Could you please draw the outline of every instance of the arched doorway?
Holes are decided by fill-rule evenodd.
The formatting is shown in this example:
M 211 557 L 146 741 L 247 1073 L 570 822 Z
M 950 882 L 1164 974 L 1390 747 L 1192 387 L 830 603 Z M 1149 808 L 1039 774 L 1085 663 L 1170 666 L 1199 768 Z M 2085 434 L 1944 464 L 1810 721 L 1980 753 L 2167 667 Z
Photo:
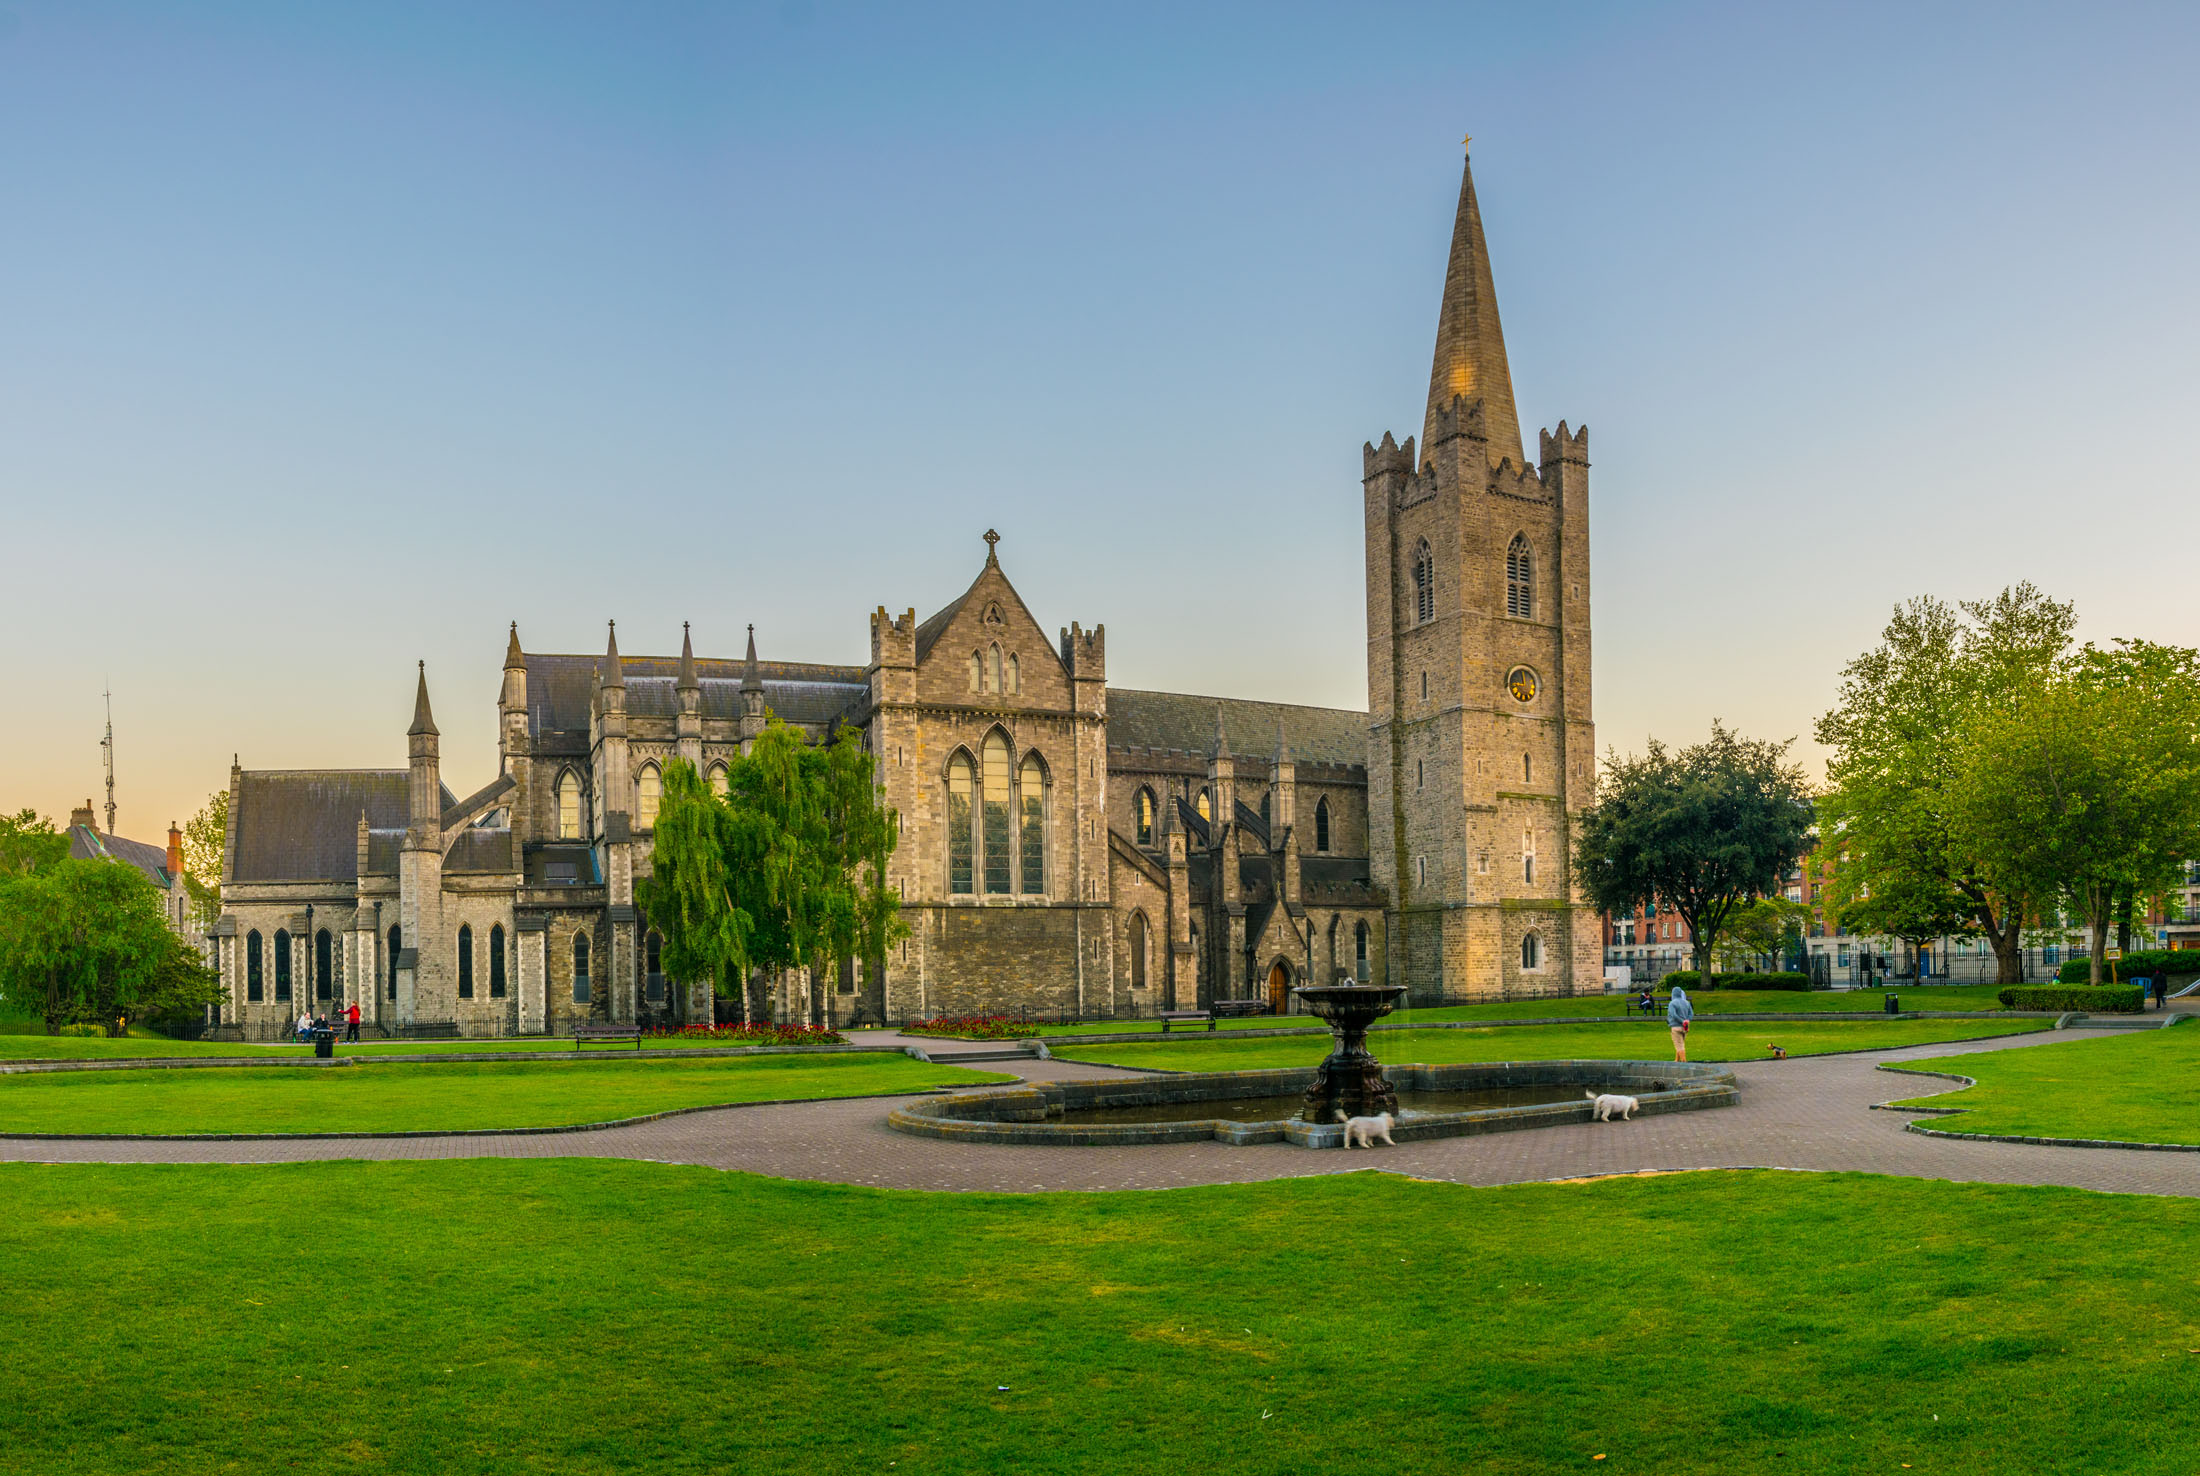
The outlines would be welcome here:
M 1279 958 L 1272 964 L 1267 981 L 1267 998 L 1273 1014 L 1280 1015 L 1288 1013 L 1291 971 L 1287 963 Z

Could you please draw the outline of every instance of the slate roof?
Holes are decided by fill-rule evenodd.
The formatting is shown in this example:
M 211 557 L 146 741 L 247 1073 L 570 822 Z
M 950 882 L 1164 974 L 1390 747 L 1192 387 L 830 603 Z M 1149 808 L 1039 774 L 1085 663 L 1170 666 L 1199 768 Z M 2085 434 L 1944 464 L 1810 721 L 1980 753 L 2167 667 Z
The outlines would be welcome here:
M 236 842 L 230 880 L 245 882 L 357 880 L 357 827 L 363 810 L 371 830 L 404 830 L 409 817 L 409 772 L 405 769 L 388 770 L 323 770 L 245 771 L 240 777 L 235 812 Z M 455 801 L 446 785 L 440 792 L 444 809 Z
M 1365 766 L 1368 741 L 1368 715 L 1363 712 L 1257 701 L 1112 688 L 1108 689 L 1108 741 L 1111 747 L 1153 748 L 1205 754 L 1212 750 L 1218 706 L 1230 751 L 1238 757 L 1265 759 L 1275 754 L 1280 724 L 1294 761 Z
M 110 859 L 133 865 L 158 887 L 167 890 L 172 879 L 167 869 L 166 846 L 155 846 L 114 835 L 99 832 L 89 826 L 71 826 L 66 830 L 70 843 L 69 856 L 74 859 Z
M 444 873 L 502 874 L 514 871 L 512 833 L 507 828 L 468 828 L 452 837 L 444 862 Z
M 759 661 L 767 708 L 790 723 L 821 725 L 862 702 L 869 692 L 864 667 L 807 663 Z M 602 656 L 529 653 L 525 655 L 530 729 L 537 737 L 559 732 L 587 733 L 598 665 Z M 622 656 L 629 714 L 670 718 L 678 713 L 679 658 Z M 744 661 L 697 658 L 694 663 L 701 690 L 701 710 L 705 718 L 738 718 L 742 711 L 740 697 Z

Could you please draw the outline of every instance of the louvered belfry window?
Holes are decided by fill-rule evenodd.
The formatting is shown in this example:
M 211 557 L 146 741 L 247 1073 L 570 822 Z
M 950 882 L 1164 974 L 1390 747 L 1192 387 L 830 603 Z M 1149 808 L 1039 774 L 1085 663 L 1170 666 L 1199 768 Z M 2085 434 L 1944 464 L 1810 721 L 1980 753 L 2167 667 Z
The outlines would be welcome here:
M 1427 542 L 1423 539 L 1418 545 L 1414 559 L 1415 617 L 1417 623 L 1427 623 L 1434 618 L 1434 573 L 1433 554 Z
M 1507 614 L 1522 619 L 1534 618 L 1533 578 L 1534 574 L 1532 551 L 1524 535 L 1516 535 L 1509 546 L 1506 559 L 1507 577 Z

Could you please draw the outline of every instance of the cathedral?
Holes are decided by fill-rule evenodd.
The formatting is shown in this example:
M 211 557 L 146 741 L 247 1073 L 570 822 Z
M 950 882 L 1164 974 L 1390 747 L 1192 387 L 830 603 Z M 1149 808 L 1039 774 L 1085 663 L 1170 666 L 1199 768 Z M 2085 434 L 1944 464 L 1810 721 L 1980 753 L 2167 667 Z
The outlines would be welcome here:
M 1005 571 L 994 532 L 966 592 L 926 618 L 874 609 L 863 666 L 760 660 L 753 626 L 742 659 L 698 658 L 684 629 L 676 656 L 623 655 L 613 625 L 600 655 L 530 652 L 511 629 L 499 696 L 499 772 L 463 799 L 443 783 L 427 677 L 421 670 L 403 769 L 231 771 L 221 914 L 213 930 L 228 1029 L 254 1039 L 281 1035 L 299 1012 L 359 1008 L 388 1033 L 522 1034 L 565 1031 L 585 1020 L 674 1027 L 725 1015 L 707 983 L 668 979 L 634 883 L 647 875 L 664 765 L 685 759 L 714 783 L 774 716 L 820 741 L 846 726 L 862 734 L 902 833 L 890 870 L 910 935 L 883 959 L 844 961 L 834 977 L 781 979 L 751 993 L 750 1011 L 838 1024 L 988 1012 L 1127 1018 L 1244 999 L 1290 1009 L 1292 987 L 1346 976 L 1405 985 L 1415 1005 L 1601 989 L 1600 928 L 1569 877 L 1572 815 L 1594 797 L 1586 431 L 1542 432 L 1537 464 L 1525 459 L 1471 166 L 1461 183 L 1421 437 L 1363 447 L 1369 698 L 1367 712 L 1116 688 L 1107 681 L 1104 627 L 1070 624 L 1051 639 Z

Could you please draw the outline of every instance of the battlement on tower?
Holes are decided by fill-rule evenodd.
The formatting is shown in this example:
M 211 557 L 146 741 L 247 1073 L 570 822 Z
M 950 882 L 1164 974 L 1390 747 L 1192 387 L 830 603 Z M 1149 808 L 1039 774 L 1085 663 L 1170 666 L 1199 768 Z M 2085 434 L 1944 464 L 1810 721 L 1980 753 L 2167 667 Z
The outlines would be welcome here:
M 1411 475 L 1415 470 L 1415 439 L 1409 435 L 1402 448 L 1394 439 L 1386 430 L 1379 445 L 1363 442 L 1363 482 L 1385 473 L 1396 472 Z
M 907 609 L 901 618 L 891 617 L 884 606 L 880 604 L 870 616 L 870 665 L 914 666 L 916 659 L 916 616 L 913 608 Z
M 1073 681 L 1100 681 L 1105 679 L 1105 662 L 1104 623 L 1086 631 L 1075 622 L 1060 632 L 1061 659 Z
M 1570 431 L 1566 422 L 1562 420 L 1555 431 L 1545 430 L 1540 433 L 1539 458 L 1547 472 L 1555 463 L 1566 462 L 1587 466 L 1587 429 L 1585 425 L 1577 431 Z
M 1488 437 L 1484 399 L 1460 395 L 1435 407 L 1430 418 L 1427 449 L 1432 450 L 1437 446 L 1461 437 L 1486 442 Z

